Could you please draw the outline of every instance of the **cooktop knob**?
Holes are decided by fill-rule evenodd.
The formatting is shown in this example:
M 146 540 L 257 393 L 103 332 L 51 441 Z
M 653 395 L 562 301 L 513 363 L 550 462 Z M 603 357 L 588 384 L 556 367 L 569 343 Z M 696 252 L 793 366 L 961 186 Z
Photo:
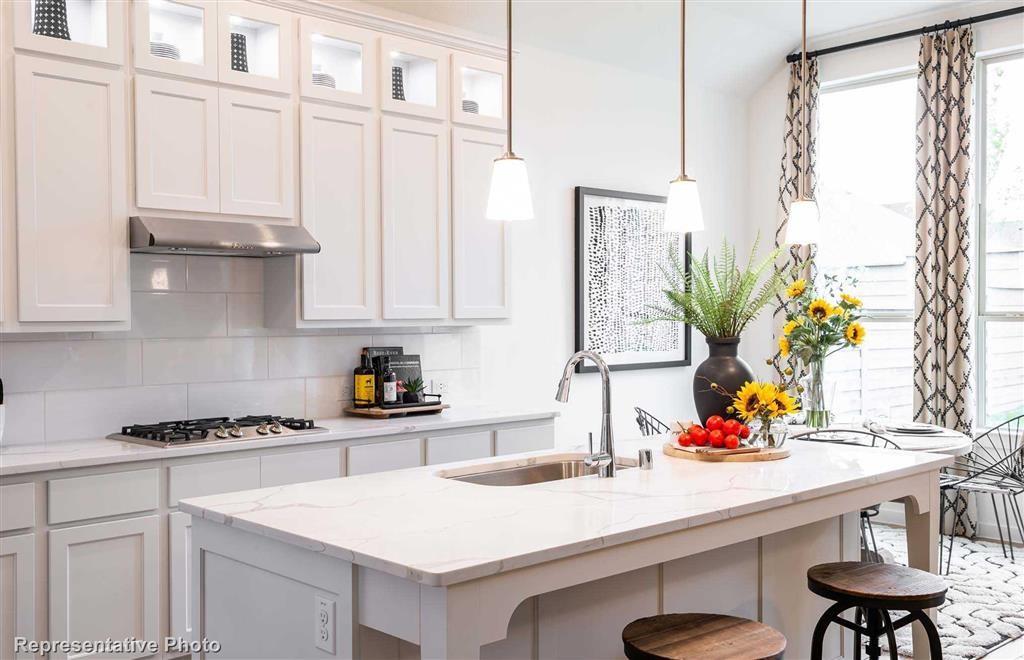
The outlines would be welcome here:
M 215 433 L 215 437 L 223 439 L 228 438 L 228 432 L 224 426 L 219 426 Z
M 267 423 L 261 423 L 256 427 L 256 432 L 260 435 L 266 435 L 270 433 Z
M 236 438 L 240 438 L 243 437 L 243 432 L 239 425 L 235 424 L 229 431 L 230 435 Z
M 283 427 L 279 422 L 275 421 L 270 424 L 270 430 L 272 433 L 279 434 L 283 432 Z

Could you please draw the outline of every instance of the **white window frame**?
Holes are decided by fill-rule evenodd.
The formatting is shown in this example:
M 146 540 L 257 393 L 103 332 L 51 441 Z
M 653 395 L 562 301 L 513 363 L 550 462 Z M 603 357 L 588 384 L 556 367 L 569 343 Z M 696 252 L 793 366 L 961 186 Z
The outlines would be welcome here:
M 987 373 L 986 356 L 986 332 L 988 322 L 1024 322 L 1024 312 L 992 311 L 986 309 L 985 252 L 986 187 L 987 141 L 984 129 L 987 125 L 987 90 L 986 81 L 988 66 L 995 63 L 1024 57 L 1024 48 L 977 56 L 975 66 L 974 122 L 972 140 L 975 144 L 973 169 L 975 198 L 975 216 L 972 220 L 977 239 L 975 243 L 975 282 L 976 286 L 975 305 L 975 369 L 976 414 L 975 427 L 979 430 L 989 429 L 986 390 Z

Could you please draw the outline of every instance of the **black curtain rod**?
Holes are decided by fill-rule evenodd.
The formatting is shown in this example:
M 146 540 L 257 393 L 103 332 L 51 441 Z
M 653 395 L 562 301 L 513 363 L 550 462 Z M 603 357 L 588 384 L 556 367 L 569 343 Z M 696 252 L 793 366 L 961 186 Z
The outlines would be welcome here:
M 940 30 L 950 29 L 1024 13 L 1024 6 L 1022 6 L 966 18 L 937 24 L 921 28 L 868 39 L 813 51 L 808 51 L 807 55 L 809 59 L 829 54 L 920 35 Z M 786 62 L 791 63 L 800 60 L 801 54 L 797 52 L 786 56 Z

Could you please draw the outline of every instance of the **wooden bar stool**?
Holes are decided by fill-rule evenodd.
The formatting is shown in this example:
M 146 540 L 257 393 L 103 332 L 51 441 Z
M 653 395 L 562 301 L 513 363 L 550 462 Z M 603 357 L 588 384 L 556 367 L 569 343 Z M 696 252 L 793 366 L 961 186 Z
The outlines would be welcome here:
M 876 660 L 881 656 L 880 639 L 883 634 L 888 640 L 890 660 L 898 660 L 895 635 L 896 630 L 918 620 L 927 632 L 931 660 L 942 660 L 942 651 L 937 627 L 923 610 L 941 605 L 945 600 L 947 588 L 943 580 L 932 573 L 899 565 L 862 562 L 836 562 L 817 565 L 810 568 L 807 573 L 808 587 L 813 593 L 835 602 L 820 618 L 813 633 L 811 660 L 821 660 L 824 636 L 829 624 L 835 623 L 854 631 L 854 659 L 859 660 L 861 656 L 861 634 L 868 637 L 867 654 L 872 660 Z M 840 614 L 851 608 L 856 608 L 855 623 L 840 618 Z M 895 610 L 908 611 L 906 615 L 895 621 L 891 620 L 889 612 Z M 865 626 L 860 625 L 862 618 L 866 618 Z
M 781 633 L 771 627 L 755 621 L 727 615 L 695 613 L 661 615 L 638 619 L 627 625 L 622 634 L 625 656 L 631 660 L 771 660 L 782 659 L 787 640 Z

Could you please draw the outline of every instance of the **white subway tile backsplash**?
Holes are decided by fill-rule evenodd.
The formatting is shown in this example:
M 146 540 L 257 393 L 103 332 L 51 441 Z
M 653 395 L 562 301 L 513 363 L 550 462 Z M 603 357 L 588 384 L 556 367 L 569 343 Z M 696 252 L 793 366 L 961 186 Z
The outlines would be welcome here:
M 228 336 L 266 336 L 269 332 L 264 326 L 264 320 L 263 295 L 259 293 L 228 293 L 227 298 L 227 316 Z
M 40 392 L 32 393 L 6 394 L 4 399 L 5 419 L 3 434 L 0 438 L 0 446 L 6 446 L 30 444 L 40 444 L 44 442 L 44 394 Z
M 227 336 L 227 304 L 226 295 L 222 293 L 161 293 L 137 292 L 132 294 L 132 325 L 131 336 L 149 338 L 194 337 Z
M 449 332 L 447 333 L 398 334 L 373 335 L 373 346 L 401 346 L 406 354 L 417 354 L 421 356 L 421 362 L 424 370 L 455 369 L 462 367 L 462 332 Z
M 269 374 L 271 378 L 350 375 L 358 364 L 362 348 L 371 345 L 371 337 L 367 335 L 347 335 L 340 336 L 306 337 L 299 336 L 273 337 L 269 338 Z
M 190 417 L 233 416 L 264 414 L 302 417 L 305 412 L 305 380 L 300 378 L 286 379 L 188 384 L 188 412 Z
M 440 394 L 438 388 L 439 382 L 444 382 L 448 388 L 448 393 L 443 395 L 442 401 L 446 403 L 456 403 L 461 404 L 474 403 L 486 400 L 497 401 L 508 393 L 496 393 L 490 396 L 480 391 L 481 385 L 480 372 L 476 369 L 455 369 L 453 370 L 440 370 L 432 371 L 424 370 L 424 383 L 426 384 L 428 393 Z
M 4 382 L 5 391 L 10 393 L 137 385 L 141 383 L 141 346 L 138 340 L 88 340 L 82 341 L 0 343 L 0 376 Z
M 186 257 L 181 255 L 166 255 L 135 253 L 130 256 L 131 270 L 131 282 L 133 291 L 147 291 L 170 292 L 184 291 L 186 287 Z
M 263 263 L 260 259 L 250 258 L 206 256 L 187 256 L 187 287 L 189 291 L 202 292 L 259 293 L 263 291 Z
M 342 409 L 350 404 L 352 384 L 352 376 L 340 376 L 336 377 L 312 378 L 306 379 L 306 417 L 316 420 L 343 416 Z
M 263 379 L 267 377 L 267 338 L 243 338 L 163 339 L 145 340 L 142 345 L 143 363 L 143 383 L 151 384 L 188 383 Z
M 46 392 L 45 397 L 45 413 L 44 418 L 46 442 L 56 442 L 78 439 L 100 437 L 119 431 L 125 425 L 183 418 L 187 416 L 187 393 L 185 385 L 167 385 L 120 388 Z

